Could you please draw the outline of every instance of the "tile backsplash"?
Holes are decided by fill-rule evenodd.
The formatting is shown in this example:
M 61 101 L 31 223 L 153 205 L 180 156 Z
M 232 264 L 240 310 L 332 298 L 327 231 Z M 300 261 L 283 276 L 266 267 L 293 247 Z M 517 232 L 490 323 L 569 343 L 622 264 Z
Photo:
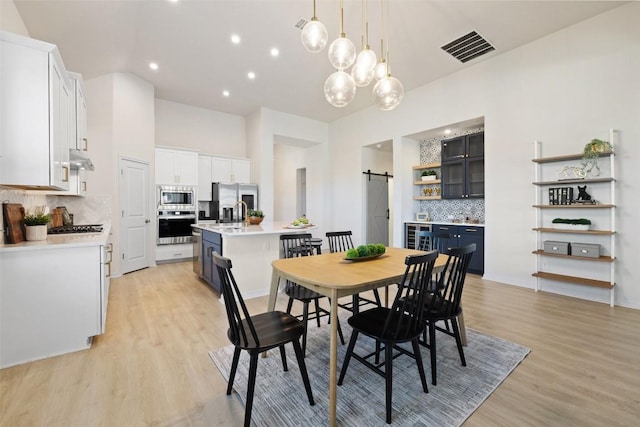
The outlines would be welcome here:
M 485 223 L 485 203 L 484 199 L 452 199 L 448 200 L 429 200 L 420 202 L 420 212 L 427 212 L 433 221 L 447 221 L 458 215 L 474 219 L 478 219 L 481 223 Z M 459 136 L 476 133 L 484 131 L 484 127 L 477 127 L 479 128 L 470 129 L 457 133 L 425 140 L 420 142 L 420 164 L 433 163 L 437 163 L 441 161 L 441 141 Z
M 86 197 L 47 195 L 32 191 L 15 190 L 6 188 L 0 188 L 0 201 L 10 203 L 17 203 L 22 204 L 27 211 L 32 210 L 36 207 L 46 205 L 51 213 L 55 207 L 61 206 L 65 206 L 73 216 L 75 224 L 101 224 L 110 223 L 112 219 L 111 210 L 112 205 L 110 196 L 88 196 Z M 0 229 L 4 231 L 4 225 L 2 215 L 0 215 Z

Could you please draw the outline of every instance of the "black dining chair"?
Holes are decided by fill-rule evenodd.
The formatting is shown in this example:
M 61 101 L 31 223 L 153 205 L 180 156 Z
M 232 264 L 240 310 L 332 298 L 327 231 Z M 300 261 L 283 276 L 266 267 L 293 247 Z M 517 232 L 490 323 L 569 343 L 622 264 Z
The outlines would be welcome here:
M 437 250 L 442 254 L 449 246 L 449 242 L 451 239 L 450 233 L 443 232 L 425 231 L 418 231 L 418 245 L 417 249 L 425 251 Z
M 246 307 L 231 270 L 232 266 L 231 259 L 223 258 L 215 251 L 212 256 L 214 265 L 221 280 L 221 294 L 224 300 L 229 326 L 227 336 L 235 347 L 226 395 L 230 395 L 232 390 L 241 351 L 246 349 L 250 356 L 250 363 L 245 412 L 244 427 L 250 427 L 253 400 L 259 354 L 274 348 L 279 347 L 284 371 L 288 371 L 285 349 L 285 344 L 289 343 L 293 345 L 306 392 L 311 406 L 315 406 L 300 340 L 304 333 L 304 325 L 297 319 L 289 314 L 279 311 L 273 311 L 251 316 Z
M 318 327 L 320 327 L 320 318 L 326 316 L 330 317 L 330 312 L 320 306 L 319 301 L 324 296 L 288 280 L 285 285 L 285 294 L 289 297 L 286 312 L 290 314 L 292 309 L 294 300 L 302 302 L 303 306 L 303 314 L 296 317 L 303 320 L 304 328 L 302 343 L 303 354 L 306 354 L 306 348 L 307 326 L 309 320 L 315 319 Z M 314 247 L 311 242 L 312 237 L 310 233 L 302 233 L 298 234 L 284 234 L 280 236 L 282 248 L 282 256 L 285 258 L 291 258 L 305 256 L 312 256 L 314 253 Z M 342 344 L 344 344 L 344 337 L 338 321 L 338 332 Z M 314 311 L 310 312 L 308 308 L 312 301 L 314 304 Z
M 421 344 L 430 349 L 431 361 L 432 384 L 437 386 L 436 351 L 436 330 L 455 338 L 462 366 L 466 365 L 457 317 L 463 312 L 460 304 L 466 276 L 471 258 L 476 249 L 476 244 L 470 244 L 463 247 L 450 248 L 444 252 L 449 257 L 446 263 L 438 286 L 439 291 L 431 294 L 424 303 L 424 318 L 428 328 L 429 341 L 422 339 Z M 436 324 L 440 321 L 451 322 L 452 327 L 444 329 Z
M 352 232 L 349 230 L 345 231 L 327 232 L 326 235 L 329 245 L 329 249 L 331 253 L 344 252 L 355 247 L 352 240 Z M 339 306 L 344 309 L 354 312 L 353 307 L 357 304 L 359 308 L 368 304 L 371 304 L 379 307 L 382 306 L 378 289 L 373 289 L 375 301 L 367 298 L 362 297 L 358 294 L 353 295 L 351 302 L 343 303 L 339 303 Z
M 393 359 L 403 354 L 415 358 L 424 393 L 428 393 L 424 369 L 420 351 L 419 338 L 425 328 L 424 313 L 423 309 L 426 296 L 429 292 L 427 288 L 438 253 L 436 250 L 423 254 L 407 256 L 405 260 L 406 269 L 402 279 L 398 285 L 398 289 L 391 308 L 381 307 L 375 307 L 351 316 L 348 320 L 353 330 L 337 385 L 342 385 L 350 362 L 352 357 L 385 378 L 386 400 L 386 423 L 391 423 L 392 386 L 393 382 L 392 369 Z M 359 355 L 354 352 L 355 343 L 361 333 L 375 340 L 376 350 L 366 355 Z M 413 352 L 396 345 L 405 342 L 411 342 Z M 384 351 L 384 362 L 378 363 L 378 359 L 380 351 Z M 370 359 L 375 356 L 373 364 Z

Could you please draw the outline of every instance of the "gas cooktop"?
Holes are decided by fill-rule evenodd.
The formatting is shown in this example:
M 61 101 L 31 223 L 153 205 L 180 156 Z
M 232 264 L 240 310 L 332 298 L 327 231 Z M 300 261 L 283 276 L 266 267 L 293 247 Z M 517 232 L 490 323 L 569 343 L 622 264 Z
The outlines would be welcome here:
M 51 228 L 48 230 L 48 234 L 65 234 L 88 233 L 97 233 L 102 232 L 103 228 L 102 224 L 93 224 L 91 225 L 69 225 Z

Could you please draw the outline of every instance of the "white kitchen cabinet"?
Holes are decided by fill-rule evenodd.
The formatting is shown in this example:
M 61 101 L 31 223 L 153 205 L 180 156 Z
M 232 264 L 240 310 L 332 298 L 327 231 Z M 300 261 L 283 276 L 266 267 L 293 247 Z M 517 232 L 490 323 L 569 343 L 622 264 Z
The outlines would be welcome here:
M 88 150 L 87 130 L 87 103 L 83 80 L 81 74 L 70 72 L 68 73 L 73 87 L 73 93 L 71 106 L 72 122 L 71 130 L 72 142 L 71 148 L 86 151 Z
M 250 159 L 220 157 L 218 156 L 198 155 L 198 200 L 203 201 L 211 201 L 211 182 L 230 183 L 250 183 Z
M 155 176 L 157 185 L 173 185 L 194 186 L 198 186 L 198 155 L 196 152 L 164 148 L 156 148 L 156 153 Z
M 48 189 L 69 190 L 69 158 L 70 136 L 69 106 L 72 94 L 70 81 L 59 53 L 55 45 L 5 32 L 0 32 L 0 86 L 2 90 L 0 97 L 0 139 L 2 143 L 0 163 L 0 184 L 29 189 Z
M 0 250 L 0 294 L 0 368 L 6 367 L 88 348 L 91 344 L 91 337 L 103 333 L 105 329 L 108 294 L 109 257 L 108 246 L 98 244 L 89 246 L 59 245 L 46 245 L 38 248 L 28 247 L 23 250 Z
M 157 263 L 181 260 L 193 259 L 193 243 L 185 243 L 183 244 L 176 244 L 156 245 L 156 261 Z

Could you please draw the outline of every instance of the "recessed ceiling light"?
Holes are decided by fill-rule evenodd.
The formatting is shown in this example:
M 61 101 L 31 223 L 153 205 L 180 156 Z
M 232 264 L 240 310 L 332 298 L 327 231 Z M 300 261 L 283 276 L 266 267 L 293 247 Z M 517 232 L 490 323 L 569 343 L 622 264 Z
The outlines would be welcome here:
M 230 92 L 227 90 L 223 90 L 222 94 L 223 94 L 224 97 L 228 97 L 230 96 Z
M 445 135 L 447 135 L 451 134 L 451 130 L 449 129 L 445 129 L 444 132 Z
M 249 71 L 251 72 L 248 72 L 247 76 L 250 80 L 254 80 L 256 76 L 256 75 L 253 71 Z
M 180 0 L 167 0 L 172 3 L 176 3 Z
M 270 53 L 272 57 L 278 57 L 279 55 L 279 49 L 275 48 L 271 48 Z
M 155 71 L 159 69 L 159 68 L 158 64 L 154 62 L 150 62 L 149 64 L 149 68 Z
M 240 36 L 236 34 L 232 34 L 231 37 L 231 42 L 234 44 L 239 44 L 241 40 Z

